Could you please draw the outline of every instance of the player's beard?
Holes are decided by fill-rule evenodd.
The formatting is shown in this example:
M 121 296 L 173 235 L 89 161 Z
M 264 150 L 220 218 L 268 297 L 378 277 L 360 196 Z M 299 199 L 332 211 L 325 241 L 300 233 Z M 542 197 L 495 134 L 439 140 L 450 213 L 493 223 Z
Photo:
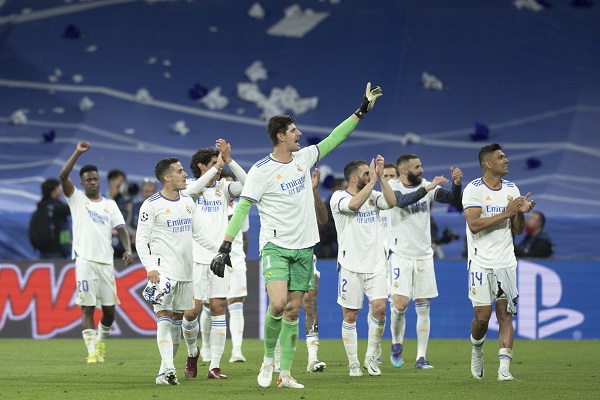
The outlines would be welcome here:
M 407 175 L 407 178 L 411 185 L 414 186 L 420 185 L 422 181 L 422 178 L 409 172 Z

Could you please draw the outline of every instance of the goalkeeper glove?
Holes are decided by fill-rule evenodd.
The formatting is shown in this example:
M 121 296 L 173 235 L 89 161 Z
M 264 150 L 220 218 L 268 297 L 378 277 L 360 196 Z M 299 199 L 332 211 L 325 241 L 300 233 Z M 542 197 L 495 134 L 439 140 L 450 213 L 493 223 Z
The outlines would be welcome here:
M 360 119 L 364 118 L 365 114 L 372 109 L 376 99 L 383 95 L 381 88 L 377 86 L 371 89 L 371 82 L 367 83 L 365 95 L 361 104 L 357 111 L 354 114 Z
M 225 277 L 224 276 L 225 268 L 227 266 L 230 271 L 232 267 L 230 256 L 231 249 L 232 243 L 227 241 L 223 241 L 219 249 L 218 253 L 211 262 L 210 267 L 211 271 L 217 276 L 221 278 Z

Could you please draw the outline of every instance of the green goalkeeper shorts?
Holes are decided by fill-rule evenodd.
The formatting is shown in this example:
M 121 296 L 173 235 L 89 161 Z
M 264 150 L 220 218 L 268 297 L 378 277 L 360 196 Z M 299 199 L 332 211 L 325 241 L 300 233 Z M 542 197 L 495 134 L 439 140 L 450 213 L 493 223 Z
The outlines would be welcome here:
M 297 249 L 286 249 L 268 242 L 261 251 L 261 259 L 262 271 L 266 285 L 272 281 L 287 281 L 289 291 L 306 292 L 314 289 L 314 273 L 313 248 Z

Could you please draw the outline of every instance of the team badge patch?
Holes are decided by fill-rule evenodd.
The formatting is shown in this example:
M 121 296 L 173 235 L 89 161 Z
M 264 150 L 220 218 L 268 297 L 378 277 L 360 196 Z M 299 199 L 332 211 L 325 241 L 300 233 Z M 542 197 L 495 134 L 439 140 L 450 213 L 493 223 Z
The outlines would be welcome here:
M 372 199 L 369 200 L 369 205 L 372 206 L 376 205 L 375 204 L 374 200 Z
M 296 166 L 296 167 L 299 172 L 303 172 L 303 171 L 297 163 Z
M 140 219 L 142 222 L 146 222 L 147 221 L 149 217 L 147 213 L 145 212 L 143 212 L 140 217 Z
M 473 295 L 476 295 L 476 288 L 474 287 L 472 287 L 471 291 Z
M 222 194 L 220 190 L 215 190 L 215 196 L 220 197 L 222 196 Z
M 192 212 L 191 208 L 188 206 L 186 206 L 186 210 L 188 214 L 191 214 Z

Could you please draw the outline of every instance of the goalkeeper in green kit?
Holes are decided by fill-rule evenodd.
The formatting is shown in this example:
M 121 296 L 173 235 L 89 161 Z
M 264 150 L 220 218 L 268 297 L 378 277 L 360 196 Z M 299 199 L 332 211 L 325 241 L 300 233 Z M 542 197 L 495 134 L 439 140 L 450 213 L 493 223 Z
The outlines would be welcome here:
M 271 385 L 274 368 L 274 351 L 278 337 L 280 339 L 281 353 L 280 375 L 276 384 L 278 388 L 303 388 L 304 386 L 291 377 L 290 373 L 298 338 L 298 318 L 304 293 L 314 288 L 313 247 L 319 240 L 311 178 L 311 168 L 348 137 L 382 94 L 381 89 L 368 83 L 363 101 L 357 111 L 338 126 L 320 143 L 300 149 L 299 140 L 302 134 L 296 126 L 292 117 L 285 115 L 274 116 L 268 121 L 267 132 L 273 146 L 273 152 L 255 163 L 248 173 L 240 201 L 228 226 L 224 240 L 210 267 L 217 276 L 223 277 L 225 267 L 231 265 L 230 257 L 231 245 L 253 203 L 257 204 L 261 224 L 259 240 L 262 270 L 269 299 L 269 304 L 264 323 L 264 358 L 258 377 L 258 386 L 267 387 Z

